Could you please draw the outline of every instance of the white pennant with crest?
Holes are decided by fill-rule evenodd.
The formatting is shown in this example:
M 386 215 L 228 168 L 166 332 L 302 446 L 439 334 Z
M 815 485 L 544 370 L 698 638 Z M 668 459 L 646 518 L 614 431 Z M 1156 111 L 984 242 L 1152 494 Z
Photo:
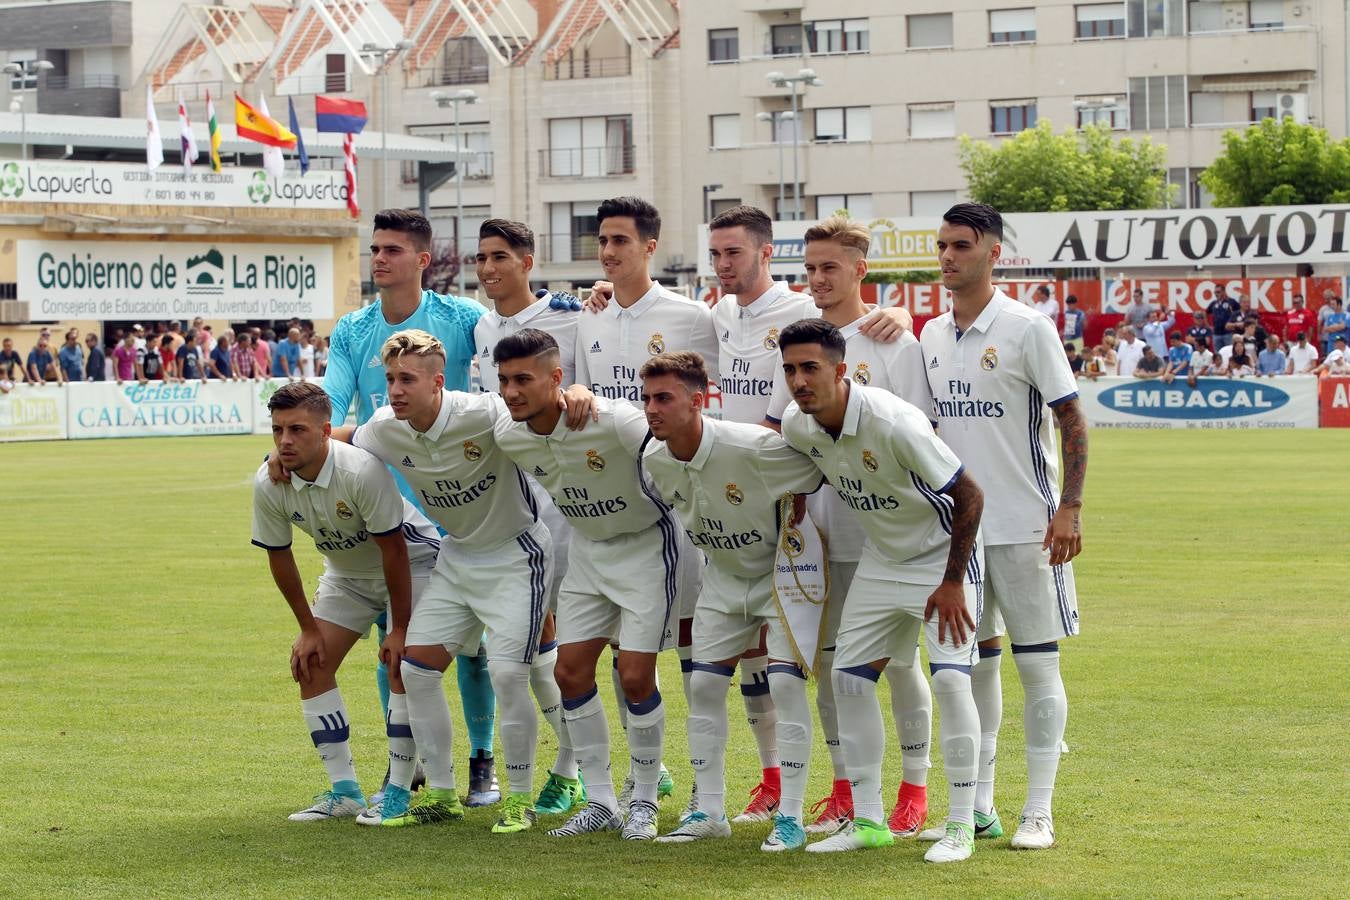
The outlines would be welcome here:
M 830 583 L 826 548 L 819 532 L 807 513 L 796 526 L 790 524 L 793 514 L 793 497 L 788 495 L 779 500 L 780 532 L 775 560 L 774 583 L 774 602 L 797 662 L 810 676 L 816 676 L 825 627 L 828 621 L 827 610 Z

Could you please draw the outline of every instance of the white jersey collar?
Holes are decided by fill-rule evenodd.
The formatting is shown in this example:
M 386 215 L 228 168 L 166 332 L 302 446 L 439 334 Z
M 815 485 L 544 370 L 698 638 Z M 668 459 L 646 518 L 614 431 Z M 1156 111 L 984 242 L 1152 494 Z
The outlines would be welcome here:
M 737 299 L 738 318 L 753 318 L 769 311 L 779 303 L 780 299 L 793 293 L 786 283 L 774 281 L 766 291 L 748 305 L 740 305 Z
M 705 416 L 702 421 L 702 433 L 699 446 L 696 452 L 686 466 L 701 471 L 711 455 L 715 439 L 713 421 Z
M 652 285 L 645 294 L 629 307 L 623 308 L 616 301 L 613 305 L 616 309 L 616 315 L 625 315 L 636 318 L 640 316 L 661 300 L 662 286 L 654 279 Z
M 494 309 L 491 313 L 499 326 L 511 323 L 524 326 L 534 318 L 548 308 L 552 298 L 547 296 L 538 300 L 512 316 L 503 316 Z
M 311 482 L 304 479 L 296 473 L 292 472 L 291 477 L 291 484 L 294 490 L 298 492 L 307 487 L 314 486 L 325 489 L 329 486 L 334 468 L 334 459 L 335 455 L 333 443 L 330 438 L 325 461 L 315 479 Z
M 870 317 L 871 313 L 866 313 L 860 317 L 839 329 L 838 329 L 846 341 L 860 333 L 861 325 Z
M 416 438 L 434 443 L 439 440 L 448 427 L 452 411 L 453 394 L 447 390 L 443 390 L 441 407 L 436 419 L 426 432 L 417 432 L 408 421 L 407 426 Z
M 979 316 L 965 331 L 978 331 L 982 333 L 988 333 L 995 319 L 1005 304 L 1014 302 L 1000 289 L 995 287 L 992 297 Z
M 841 430 L 841 436 L 846 435 L 852 436 L 857 434 L 861 415 L 862 393 L 858 385 L 845 381 L 849 394 L 846 407 L 845 415 Z

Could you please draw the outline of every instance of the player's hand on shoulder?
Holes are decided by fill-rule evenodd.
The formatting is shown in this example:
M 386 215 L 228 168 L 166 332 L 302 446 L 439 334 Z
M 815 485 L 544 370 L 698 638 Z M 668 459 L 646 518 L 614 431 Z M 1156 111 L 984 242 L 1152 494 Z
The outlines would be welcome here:
M 597 280 L 592 286 L 590 293 L 582 305 L 587 312 L 597 313 L 606 308 L 613 296 L 613 282 L 602 280 Z
M 585 385 L 575 384 L 560 393 L 559 404 L 565 415 L 568 429 L 574 431 L 583 430 L 589 421 L 598 421 L 599 413 L 594 394 Z
M 291 474 L 281 463 L 279 457 L 275 454 L 269 454 L 266 460 L 268 472 L 268 476 L 272 483 L 289 483 L 291 479 Z
M 913 330 L 913 316 L 906 308 L 896 306 L 882 309 L 878 308 L 871 313 L 859 328 L 860 332 L 879 342 L 892 342 L 900 338 L 905 332 Z

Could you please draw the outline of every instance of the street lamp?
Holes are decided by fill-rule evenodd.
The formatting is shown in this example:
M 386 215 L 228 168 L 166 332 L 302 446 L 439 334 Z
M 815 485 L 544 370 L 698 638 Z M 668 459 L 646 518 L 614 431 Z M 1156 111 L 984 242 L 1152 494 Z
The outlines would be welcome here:
M 710 194 L 722 189 L 723 184 L 711 184 L 702 186 L 703 196 L 703 205 L 705 216 L 705 222 L 710 222 L 712 218 L 712 214 L 710 202 Z
M 789 76 L 777 71 L 768 73 L 767 80 L 776 87 L 790 87 L 793 119 L 796 120 L 798 116 L 798 96 L 797 85 L 800 84 L 804 87 L 819 86 L 824 83 L 811 68 L 801 68 L 796 75 Z M 801 202 L 798 156 L 799 131 L 794 122 L 793 135 L 793 179 L 795 218 L 800 220 L 803 216 Z
M 53 63 L 45 59 L 23 61 L 19 63 L 8 63 L 3 67 L 3 71 L 12 76 L 20 76 L 26 82 L 28 76 L 43 71 L 49 71 L 55 68 Z M 28 160 L 28 149 L 26 137 L 26 110 L 24 102 L 24 98 L 21 94 L 11 100 L 11 113 L 16 111 L 20 114 L 21 122 L 21 156 L 23 160 Z
M 782 217 L 785 204 L 783 145 L 778 129 L 781 121 L 793 121 L 795 134 L 795 114 L 791 111 L 758 112 L 757 119 L 761 121 L 767 121 L 771 123 L 772 135 L 778 149 L 778 205 L 777 214 Z
M 387 180 L 387 115 L 388 101 L 386 61 L 388 57 L 402 51 L 410 49 L 415 46 L 411 40 L 401 39 L 391 47 L 382 47 L 374 43 L 367 42 L 361 46 L 361 56 L 378 58 L 379 66 L 377 71 L 380 83 L 381 99 L 380 125 L 381 129 L 381 155 L 380 176 L 377 193 L 377 210 L 382 210 L 385 206 L 385 187 Z
M 431 97 L 442 108 L 450 106 L 454 109 L 453 128 L 454 142 L 457 156 L 455 162 L 456 198 L 455 251 L 459 260 L 457 268 L 459 296 L 465 296 L 465 285 L 464 262 L 461 243 L 463 220 L 463 206 L 462 189 L 465 148 L 461 148 L 460 119 L 460 104 L 476 104 L 479 100 L 479 96 L 472 88 L 464 88 L 452 94 L 437 91 L 432 92 Z

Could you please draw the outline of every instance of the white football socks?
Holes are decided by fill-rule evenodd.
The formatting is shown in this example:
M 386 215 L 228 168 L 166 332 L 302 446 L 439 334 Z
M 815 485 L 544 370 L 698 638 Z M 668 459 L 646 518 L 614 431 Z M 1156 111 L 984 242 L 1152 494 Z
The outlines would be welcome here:
M 1025 694 L 1024 713 L 1028 777 L 1028 798 L 1022 814 L 1026 816 L 1041 814 L 1048 816 L 1052 815 L 1052 798 L 1067 720 L 1067 699 L 1060 672 L 1058 650 L 1021 652 L 1014 648 L 1014 658 Z
M 767 674 L 768 658 L 766 654 L 751 658 L 743 658 L 739 663 L 741 679 L 740 686 L 748 724 L 755 739 L 762 769 L 771 769 L 779 766 L 779 756 L 776 741 L 777 715 L 769 689 Z
M 851 781 L 856 819 L 866 819 L 879 825 L 885 822 L 881 790 L 881 772 L 884 747 L 884 724 L 877 696 L 876 680 L 880 674 L 866 665 L 832 671 L 839 718 L 840 738 L 845 754 L 848 776 Z
M 453 754 L 453 726 L 443 687 L 444 673 L 419 666 L 405 657 L 401 666 L 401 674 L 406 692 L 409 722 L 426 774 L 428 787 L 434 789 L 453 789 L 455 785 Z
M 558 741 L 557 759 L 551 769 L 553 773 L 565 778 L 576 779 L 578 770 L 562 714 L 561 692 L 556 683 L 554 672 L 557 656 L 557 648 L 556 643 L 538 653 L 531 664 L 530 675 L 531 688 L 542 714 L 554 732 Z
M 734 668 L 698 663 L 690 674 L 690 708 L 687 726 L 691 765 L 697 786 L 698 808 L 716 822 L 725 817 L 725 757 L 728 738 L 728 720 L 727 697 Z
M 818 671 L 824 675 L 817 680 L 816 706 L 832 768 L 832 781 L 838 781 L 847 778 L 844 755 L 839 737 L 838 717 L 832 677 L 834 650 L 821 650 Z
M 892 711 L 901 752 L 902 780 L 906 783 L 921 787 L 926 786 L 927 775 L 931 764 L 930 751 L 932 720 L 932 696 L 927 678 L 920 666 L 919 651 L 916 644 L 914 655 L 907 666 L 892 660 L 884 671 L 890 686 Z
M 604 807 L 612 812 L 617 811 L 617 799 L 615 795 L 610 768 L 610 737 L 603 706 L 599 700 L 596 688 L 592 687 L 588 693 L 576 698 L 563 698 L 564 718 L 581 774 L 584 779 L 590 802 Z
M 970 688 L 970 675 L 966 672 L 951 668 L 939 668 L 932 676 L 932 691 L 938 702 L 941 715 L 940 739 L 949 791 L 949 809 L 948 820 L 962 823 L 973 828 L 973 815 L 979 757 L 978 751 L 980 722 Z
M 345 705 L 338 688 L 334 688 L 311 699 L 301 699 L 302 711 L 313 742 L 331 783 L 336 787 L 343 783 L 343 788 L 357 783 L 349 740 L 349 722 Z
M 972 693 L 980 719 L 980 747 L 975 808 L 983 814 L 992 814 L 994 807 L 994 790 L 998 733 L 1002 719 L 1001 648 L 980 648 L 978 661 L 971 671 Z
M 665 719 L 665 709 L 659 689 L 654 689 L 650 697 L 628 705 L 628 738 L 631 768 L 635 783 L 633 800 L 656 803 L 661 766 Z
M 408 707 L 406 695 L 391 691 L 386 716 L 386 729 L 389 746 L 389 783 L 405 790 L 409 789 L 415 771 L 416 759 L 416 746 L 409 722 Z
M 488 659 L 489 674 L 497 702 L 498 729 L 504 751 L 510 793 L 533 794 L 533 773 L 538 737 L 538 718 L 530 694 L 531 667 L 529 663 L 504 660 Z
M 776 741 L 781 770 L 780 814 L 794 818 L 801 824 L 812 746 L 812 722 L 809 702 L 807 698 L 805 673 L 794 664 L 775 662 L 768 667 L 768 679 L 777 714 Z

